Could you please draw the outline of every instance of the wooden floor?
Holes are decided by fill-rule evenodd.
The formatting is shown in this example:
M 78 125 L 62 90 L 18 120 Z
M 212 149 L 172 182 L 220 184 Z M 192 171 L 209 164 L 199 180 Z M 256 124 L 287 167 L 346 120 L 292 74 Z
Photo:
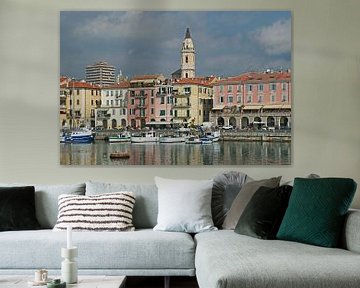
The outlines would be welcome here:
M 126 288 L 133 288 L 137 287 L 146 288 L 163 288 L 164 286 L 164 277 L 136 277 L 128 276 L 126 282 Z M 198 288 L 197 282 L 195 277 L 171 277 L 170 280 L 170 287 L 173 288 Z

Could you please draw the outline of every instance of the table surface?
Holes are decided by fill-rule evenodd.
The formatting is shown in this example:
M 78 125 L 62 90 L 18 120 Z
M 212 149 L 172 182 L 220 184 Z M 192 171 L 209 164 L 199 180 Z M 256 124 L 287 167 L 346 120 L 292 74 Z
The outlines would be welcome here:
M 94 276 L 80 275 L 78 278 L 78 284 L 68 284 L 66 288 L 121 288 L 125 287 L 126 276 Z M 40 288 L 47 287 L 46 285 L 40 286 L 32 286 L 29 282 L 33 281 L 33 277 L 28 275 L 25 276 L 17 275 L 6 276 L 0 275 L 0 288 L 13 288 L 35 287 Z M 50 279 L 58 278 L 49 276 Z

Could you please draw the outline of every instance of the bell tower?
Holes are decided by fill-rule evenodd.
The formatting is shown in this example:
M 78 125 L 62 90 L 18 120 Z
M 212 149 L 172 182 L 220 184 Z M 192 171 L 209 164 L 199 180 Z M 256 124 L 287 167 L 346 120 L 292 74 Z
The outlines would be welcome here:
M 195 50 L 193 42 L 190 34 L 190 30 L 191 29 L 187 28 L 184 40 L 183 40 L 181 52 L 181 78 L 194 78 L 195 76 Z

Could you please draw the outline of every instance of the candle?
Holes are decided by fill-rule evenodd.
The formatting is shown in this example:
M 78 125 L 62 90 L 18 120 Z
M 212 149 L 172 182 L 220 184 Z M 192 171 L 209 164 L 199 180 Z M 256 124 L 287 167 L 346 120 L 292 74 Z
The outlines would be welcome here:
M 70 226 L 67 226 L 67 247 L 68 249 L 72 248 L 72 226 L 68 225 Z

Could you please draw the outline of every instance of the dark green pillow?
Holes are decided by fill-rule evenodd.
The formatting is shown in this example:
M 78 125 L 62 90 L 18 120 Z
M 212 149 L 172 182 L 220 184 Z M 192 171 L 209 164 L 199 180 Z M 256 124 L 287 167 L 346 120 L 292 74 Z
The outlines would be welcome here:
M 293 189 L 285 215 L 277 234 L 277 238 L 283 240 L 295 241 L 325 247 L 337 247 L 339 243 L 340 238 L 345 216 L 354 196 L 356 189 L 356 182 L 348 178 L 323 178 L 313 179 L 295 178 Z
M 33 186 L 27 186 L 25 187 L 0 187 L 0 231 L 23 230 L 31 230 L 40 228 L 35 212 L 35 190 Z
M 278 188 L 260 187 L 255 193 L 247 205 L 238 222 L 234 231 L 239 234 L 245 235 L 257 238 L 266 239 L 275 239 L 278 230 L 286 210 L 292 189 L 292 186 L 285 185 Z

